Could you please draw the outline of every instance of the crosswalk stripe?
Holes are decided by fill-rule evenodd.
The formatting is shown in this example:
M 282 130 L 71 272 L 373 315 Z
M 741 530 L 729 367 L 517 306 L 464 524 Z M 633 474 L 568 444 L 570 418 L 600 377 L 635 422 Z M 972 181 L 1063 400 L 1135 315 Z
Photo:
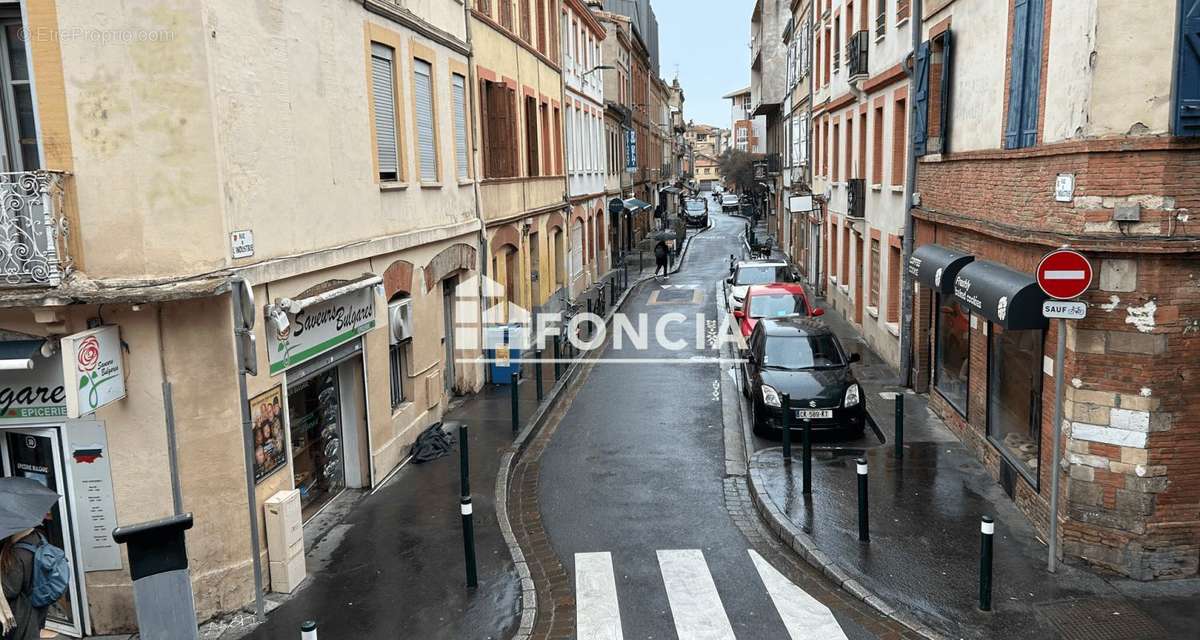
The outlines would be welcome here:
M 845 640 L 846 636 L 836 619 L 828 608 L 789 580 L 772 566 L 755 551 L 751 549 L 749 553 L 762 580 L 792 640 L 807 638 L 827 640 Z
M 577 620 L 577 640 L 622 640 L 622 630 L 611 554 L 607 552 L 575 553 Z
M 681 639 L 696 640 L 735 640 L 734 635 L 702 551 L 694 550 L 658 550 L 657 555 L 677 634 Z

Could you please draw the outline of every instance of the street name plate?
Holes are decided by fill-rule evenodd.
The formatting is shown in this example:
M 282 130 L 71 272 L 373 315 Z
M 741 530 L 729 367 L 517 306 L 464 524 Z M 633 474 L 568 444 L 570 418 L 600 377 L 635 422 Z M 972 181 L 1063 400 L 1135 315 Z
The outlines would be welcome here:
M 1043 302 L 1042 308 L 1044 317 L 1050 319 L 1082 319 L 1086 317 L 1087 311 L 1087 306 L 1085 302 L 1075 301 L 1048 300 Z

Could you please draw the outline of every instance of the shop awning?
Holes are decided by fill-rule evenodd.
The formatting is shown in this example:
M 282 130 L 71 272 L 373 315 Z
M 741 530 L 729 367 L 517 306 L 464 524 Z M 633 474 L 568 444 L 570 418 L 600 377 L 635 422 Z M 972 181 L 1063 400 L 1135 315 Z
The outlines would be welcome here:
M 974 256 L 934 244 L 927 244 L 915 249 L 909 260 L 909 273 L 921 284 L 928 287 L 941 294 L 948 295 L 952 293 L 954 278 L 961 269 L 974 260 Z
M 670 193 L 672 194 L 676 194 L 680 193 L 680 189 L 671 185 L 660 190 L 662 192 Z
M 625 199 L 624 203 L 626 208 L 632 211 L 637 211 L 651 208 L 650 204 L 636 198 Z
M 0 370 L 32 370 L 34 366 L 34 357 L 38 355 L 44 340 L 17 340 L 0 342 Z
M 1042 313 L 1042 302 L 1047 298 L 1031 275 L 1013 270 L 1003 265 L 985 261 L 974 261 L 962 267 L 953 280 L 953 295 L 969 310 L 1009 330 L 1044 329 L 1048 324 Z M 943 274 L 943 281 L 948 280 Z

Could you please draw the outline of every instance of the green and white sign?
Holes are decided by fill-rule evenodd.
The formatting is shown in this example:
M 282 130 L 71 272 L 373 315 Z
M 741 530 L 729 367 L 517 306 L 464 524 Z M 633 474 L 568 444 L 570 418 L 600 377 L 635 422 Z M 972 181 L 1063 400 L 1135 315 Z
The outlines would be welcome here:
M 67 416 L 66 393 L 64 385 L 61 360 L 57 355 L 47 358 L 35 353 L 33 370 L 0 370 L 0 424 L 36 423 L 63 419 Z
M 126 394 L 122 347 L 118 326 L 107 325 L 61 338 L 63 370 L 68 373 L 66 381 L 68 389 L 66 396 L 68 417 L 75 418 L 93 413 L 99 408 L 124 398 Z
M 275 375 L 354 339 L 376 327 L 375 295 L 372 286 L 336 297 L 326 302 L 306 307 L 290 319 L 290 327 L 283 336 L 269 328 L 271 323 L 267 323 L 267 346 L 270 374 Z

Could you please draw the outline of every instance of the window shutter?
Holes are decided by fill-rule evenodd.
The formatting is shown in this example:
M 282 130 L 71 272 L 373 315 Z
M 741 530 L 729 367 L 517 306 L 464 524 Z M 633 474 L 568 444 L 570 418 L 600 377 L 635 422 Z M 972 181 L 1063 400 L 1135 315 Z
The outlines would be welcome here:
M 914 62 L 914 88 L 912 106 L 911 143 L 913 147 L 913 154 L 919 157 L 926 155 L 928 135 L 929 81 L 929 73 L 931 50 L 930 41 L 924 41 L 917 50 Z
M 393 57 L 393 50 L 385 46 L 372 43 L 372 91 L 375 119 L 375 130 L 379 172 L 399 177 L 396 129 L 395 97 Z
M 466 100 L 465 91 L 465 79 L 462 75 L 452 74 L 452 95 L 453 107 L 456 168 L 459 179 L 466 179 L 469 174 L 469 157 L 467 135 Z
M 1179 38 L 1178 42 L 1179 58 L 1177 67 L 1174 133 L 1179 136 L 1200 136 L 1200 0 L 1185 0 L 1181 9 Z
M 436 182 L 438 178 L 436 139 L 434 124 L 434 115 L 432 77 L 432 66 L 424 60 L 416 59 L 414 63 L 414 87 L 416 102 L 416 121 L 418 148 L 420 163 L 420 178 L 422 182 Z
M 1005 134 L 1005 148 L 1018 148 L 1021 142 L 1023 95 L 1024 79 L 1026 67 L 1026 47 L 1028 20 L 1031 0 L 1015 0 L 1014 8 L 1013 33 L 1011 41 L 1010 80 L 1008 95 L 1008 110 Z
M 952 39 L 952 33 L 949 29 L 942 34 L 942 67 L 939 90 L 940 96 L 939 130 L 941 139 L 939 153 L 945 153 L 949 152 L 948 143 L 950 136 L 950 89 L 953 70 Z
M 1028 0 L 1028 29 L 1026 50 L 1024 63 L 1025 69 L 1023 84 L 1023 97 L 1021 135 L 1021 147 L 1033 146 L 1037 142 L 1038 103 L 1040 88 L 1041 53 L 1043 34 L 1043 0 Z

